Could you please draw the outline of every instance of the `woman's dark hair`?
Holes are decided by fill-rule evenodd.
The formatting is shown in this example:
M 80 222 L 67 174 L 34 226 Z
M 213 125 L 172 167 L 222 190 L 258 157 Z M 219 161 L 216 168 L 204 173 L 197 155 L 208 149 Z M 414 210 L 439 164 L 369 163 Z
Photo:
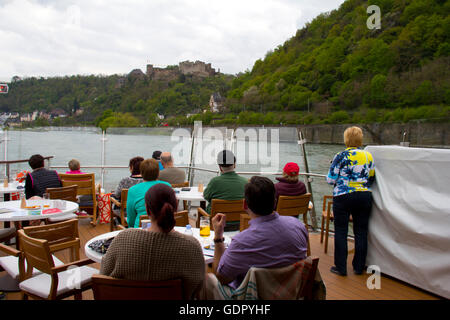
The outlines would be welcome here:
M 250 180 L 245 187 L 245 199 L 250 210 L 254 213 L 262 216 L 272 214 L 275 203 L 275 188 L 273 182 L 269 179 L 265 177 L 253 176 Z
M 44 167 L 44 157 L 39 154 L 36 154 L 31 156 L 28 162 L 30 166 L 33 170 L 39 168 Z
M 142 176 L 144 181 L 150 181 L 157 180 L 159 176 L 159 162 L 154 159 L 146 159 L 140 163 L 140 172 Z
M 174 214 L 178 203 L 176 198 L 175 193 L 172 188 L 165 184 L 159 183 L 152 187 L 146 192 L 145 197 L 146 210 L 148 215 L 152 214 L 155 217 L 157 225 L 166 233 L 170 232 L 176 224 Z
M 143 160 L 144 162 L 144 158 L 142 157 L 138 156 L 131 159 L 130 158 L 129 164 L 129 168 L 133 169 L 132 170 L 132 175 L 139 175 L 140 173 L 140 165 Z

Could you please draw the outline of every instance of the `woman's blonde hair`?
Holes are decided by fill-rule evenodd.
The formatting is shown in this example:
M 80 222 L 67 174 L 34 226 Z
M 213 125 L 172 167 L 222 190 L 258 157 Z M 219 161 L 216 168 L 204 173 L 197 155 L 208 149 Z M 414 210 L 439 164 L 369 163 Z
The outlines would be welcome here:
M 299 176 L 298 175 L 292 176 L 290 176 L 284 172 L 282 174 L 284 179 L 285 179 L 290 182 L 297 182 L 299 180 Z
M 78 161 L 79 160 L 73 159 L 69 161 L 68 165 L 69 169 L 73 171 L 81 169 L 80 168 L 80 162 Z
M 350 147 L 360 147 L 362 146 L 363 138 L 363 132 L 361 128 L 355 126 L 347 128 L 344 132 L 344 141 L 347 148 Z

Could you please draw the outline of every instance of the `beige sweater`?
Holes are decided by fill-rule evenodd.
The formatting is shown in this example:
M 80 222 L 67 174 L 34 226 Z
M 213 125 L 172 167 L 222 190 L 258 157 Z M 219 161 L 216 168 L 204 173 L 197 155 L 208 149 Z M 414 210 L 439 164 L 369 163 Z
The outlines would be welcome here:
M 201 246 L 199 242 L 194 237 L 185 235 L 175 231 L 173 231 L 168 234 L 147 231 L 139 229 L 127 229 L 117 235 L 113 241 L 102 261 L 100 273 L 112 277 L 131 280 L 150 280 L 154 281 L 181 278 L 183 281 L 183 287 L 185 296 L 188 300 L 194 298 L 196 293 L 202 288 L 205 274 L 205 263 Z

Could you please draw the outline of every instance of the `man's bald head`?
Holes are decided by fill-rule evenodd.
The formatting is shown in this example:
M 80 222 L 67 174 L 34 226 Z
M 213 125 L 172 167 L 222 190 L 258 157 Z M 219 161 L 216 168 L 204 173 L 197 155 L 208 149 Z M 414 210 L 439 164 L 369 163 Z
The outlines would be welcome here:
M 172 156 L 170 152 L 163 152 L 161 155 L 160 159 L 162 164 L 165 168 L 167 166 L 172 166 L 173 164 L 173 160 Z

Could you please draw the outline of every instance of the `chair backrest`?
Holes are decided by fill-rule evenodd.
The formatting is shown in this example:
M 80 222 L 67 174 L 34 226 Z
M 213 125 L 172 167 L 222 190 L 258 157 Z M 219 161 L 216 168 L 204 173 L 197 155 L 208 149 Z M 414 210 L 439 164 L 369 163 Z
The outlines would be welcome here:
M 71 254 L 71 261 L 79 260 L 79 256 L 80 242 L 78 228 L 78 219 L 72 219 L 62 222 L 53 224 L 27 227 L 23 228 L 23 232 L 29 237 L 36 239 L 47 240 L 51 252 L 67 249 L 72 249 Z
M 92 281 L 94 296 L 94 300 L 184 300 L 183 292 L 182 281 L 183 280 L 179 279 L 160 281 L 137 281 L 113 278 L 108 276 L 100 275 L 97 274 L 92 276 Z
M 95 200 L 95 173 L 87 173 L 85 174 L 59 174 L 63 187 L 69 186 L 76 185 L 78 186 L 77 195 L 92 195 Z
M 176 226 L 185 227 L 188 223 L 189 225 L 189 218 L 187 209 L 182 211 L 176 212 L 174 215 L 176 224 L 174 225 Z M 140 216 L 139 217 L 139 226 L 143 225 L 142 224 L 142 220 L 148 220 L 151 218 L 147 215 L 142 215 Z
M 145 220 L 150 220 L 150 217 L 147 215 L 140 215 L 139 218 L 139 228 L 142 224 L 142 221 Z
M 42 239 L 38 239 L 28 236 L 23 229 L 22 230 L 18 230 L 18 234 L 20 247 L 24 255 L 27 262 L 27 267 L 26 274 L 24 279 L 28 279 L 31 275 L 34 267 L 44 273 L 51 274 L 51 270 L 54 266 L 53 257 L 52 259 L 49 243 L 47 240 Z
M 187 209 L 182 211 L 176 212 L 174 215 L 176 223 L 175 225 L 177 226 L 184 227 L 188 224 L 189 224 L 189 218 Z
M 306 214 L 309 208 L 309 204 L 311 196 L 310 192 L 299 196 L 279 196 L 276 210 L 280 215 L 291 216 L 297 216 Z
M 211 220 L 216 213 L 221 213 L 226 214 L 226 221 L 228 222 L 239 221 L 240 223 L 241 218 L 241 214 L 246 214 L 246 211 L 244 209 L 244 199 L 238 200 L 226 200 L 212 199 L 211 204 Z M 212 229 L 212 223 L 211 226 Z
M 309 258 L 311 259 L 311 264 L 310 269 L 307 276 L 303 281 L 302 286 L 300 292 L 300 297 L 304 297 L 305 300 L 313 300 L 313 293 L 314 283 L 316 275 L 318 269 L 319 257 L 313 256 L 309 257 L 305 260 L 305 263 L 309 263 Z
M 250 217 L 247 213 L 245 214 L 241 214 L 240 217 L 240 230 L 241 232 L 248 228 L 249 226 Z
M 121 202 L 120 211 L 123 219 L 126 214 L 127 202 L 128 194 L 128 190 L 130 189 L 122 189 L 121 194 Z
M 182 183 L 176 184 L 171 184 L 172 188 L 176 188 L 189 187 L 189 181 L 187 181 Z
M 58 199 L 70 201 L 75 202 L 77 202 L 77 196 L 78 186 L 76 185 L 73 185 L 64 187 L 56 188 L 47 188 L 45 192 L 49 194 L 49 199 Z

